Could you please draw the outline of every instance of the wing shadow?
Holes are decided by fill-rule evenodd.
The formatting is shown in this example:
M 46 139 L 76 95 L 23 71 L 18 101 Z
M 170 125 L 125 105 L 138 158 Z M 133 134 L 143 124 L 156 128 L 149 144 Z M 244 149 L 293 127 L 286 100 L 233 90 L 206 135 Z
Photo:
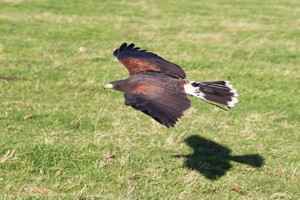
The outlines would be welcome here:
M 175 157 L 185 157 L 185 167 L 192 170 L 196 170 L 207 178 L 211 180 L 215 180 L 225 175 L 226 172 L 232 168 L 231 161 L 232 161 L 252 166 L 253 167 L 261 167 L 264 161 L 263 157 L 258 154 L 251 154 L 247 155 L 235 156 L 230 155 L 231 151 L 229 148 L 207 139 L 197 135 L 193 135 L 185 139 L 185 143 L 193 149 L 193 153 L 188 155 L 176 155 Z

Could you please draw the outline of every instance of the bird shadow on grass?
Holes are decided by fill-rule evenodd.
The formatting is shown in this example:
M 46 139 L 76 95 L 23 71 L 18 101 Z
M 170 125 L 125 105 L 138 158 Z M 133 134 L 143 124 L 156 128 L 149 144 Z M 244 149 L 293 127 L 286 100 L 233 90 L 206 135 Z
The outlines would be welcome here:
M 188 155 L 177 155 L 174 157 L 185 158 L 185 167 L 192 170 L 196 170 L 207 178 L 211 180 L 215 180 L 225 175 L 226 172 L 232 168 L 231 161 L 232 161 L 248 165 L 253 167 L 257 167 L 257 168 L 262 166 L 264 161 L 263 157 L 258 154 L 241 155 L 235 156 L 230 155 L 232 151 L 227 147 L 197 135 L 193 135 L 185 139 L 185 143 L 193 149 L 193 153 Z

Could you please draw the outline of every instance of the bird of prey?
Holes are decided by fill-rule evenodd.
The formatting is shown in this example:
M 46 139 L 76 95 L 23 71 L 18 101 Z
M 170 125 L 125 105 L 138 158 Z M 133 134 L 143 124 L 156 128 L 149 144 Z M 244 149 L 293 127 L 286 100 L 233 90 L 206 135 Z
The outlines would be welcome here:
M 174 127 L 179 118 L 182 117 L 184 111 L 188 109 L 191 105 L 191 102 L 187 95 L 191 95 L 202 99 L 216 105 L 224 105 L 230 108 L 234 107 L 238 100 L 237 98 L 238 94 L 229 81 L 216 81 L 210 82 L 192 81 L 186 80 L 186 73 L 177 65 L 164 59 L 156 54 L 143 50 L 131 43 L 132 44 L 123 43 L 120 47 L 113 52 L 113 54 L 127 69 L 130 75 L 127 79 L 110 82 L 110 83 L 104 86 L 104 89 L 114 89 L 124 93 L 125 101 L 125 105 L 141 111 L 147 115 L 151 116 L 155 120 L 161 124 L 169 128 Z

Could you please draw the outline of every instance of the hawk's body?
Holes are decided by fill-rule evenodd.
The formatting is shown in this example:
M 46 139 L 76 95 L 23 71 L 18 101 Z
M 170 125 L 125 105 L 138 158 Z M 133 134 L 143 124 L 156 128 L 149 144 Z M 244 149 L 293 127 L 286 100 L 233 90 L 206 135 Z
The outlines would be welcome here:
M 157 55 L 145 50 L 140 50 L 132 44 L 128 45 L 124 43 L 113 53 L 118 59 L 129 71 L 130 77 L 124 80 L 116 81 L 112 82 L 105 87 L 108 88 L 112 88 L 119 91 L 124 92 L 125 101 L 125 105 L 130 106 L 150 116 L 160 123 L 168 127 L 174 126 L 185 110 L 189 108 L 191 104 L 191 102 L 186 94 L 188 94 L 220 104 L 226 105 L 229 107 L 233 107 L 237 100 L 236 98 L 237 94 L 228 81 L 204 82 L 186 81 L 186 73 L 177 65 L 165 60 Z

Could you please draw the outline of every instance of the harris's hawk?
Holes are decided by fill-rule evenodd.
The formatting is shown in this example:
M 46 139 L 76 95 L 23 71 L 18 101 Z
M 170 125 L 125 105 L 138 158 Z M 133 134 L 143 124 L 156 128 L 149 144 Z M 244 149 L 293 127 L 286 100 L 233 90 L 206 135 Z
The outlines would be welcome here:
M 125 105 L 130 106 L 150 116 L 158 122 L 169 128 L 174 126 L 185 110 L 191 106 L 191 102 L 187 95 L 188 94 L 202 99 L 212 103 L 215 105 L 220 104 L 232 108 L 238 101 L 237 96 L 238 96 L 237 92 L 232 86 L 229 81 L 219 81 L 209 82 L 191 81 L 187 80 L 185 72 L 177 65 L 164 59 L 156 54 L 143 50 L 131 43 L 132 44 L 123 43 L 120 47 L 113 52 L 113 54 L 127 69 L 130 75 L 127 79 L 110 82 L 110 83 L 104 86 L 105 89 L 114 89 L 124 93 L 125 101 Z

